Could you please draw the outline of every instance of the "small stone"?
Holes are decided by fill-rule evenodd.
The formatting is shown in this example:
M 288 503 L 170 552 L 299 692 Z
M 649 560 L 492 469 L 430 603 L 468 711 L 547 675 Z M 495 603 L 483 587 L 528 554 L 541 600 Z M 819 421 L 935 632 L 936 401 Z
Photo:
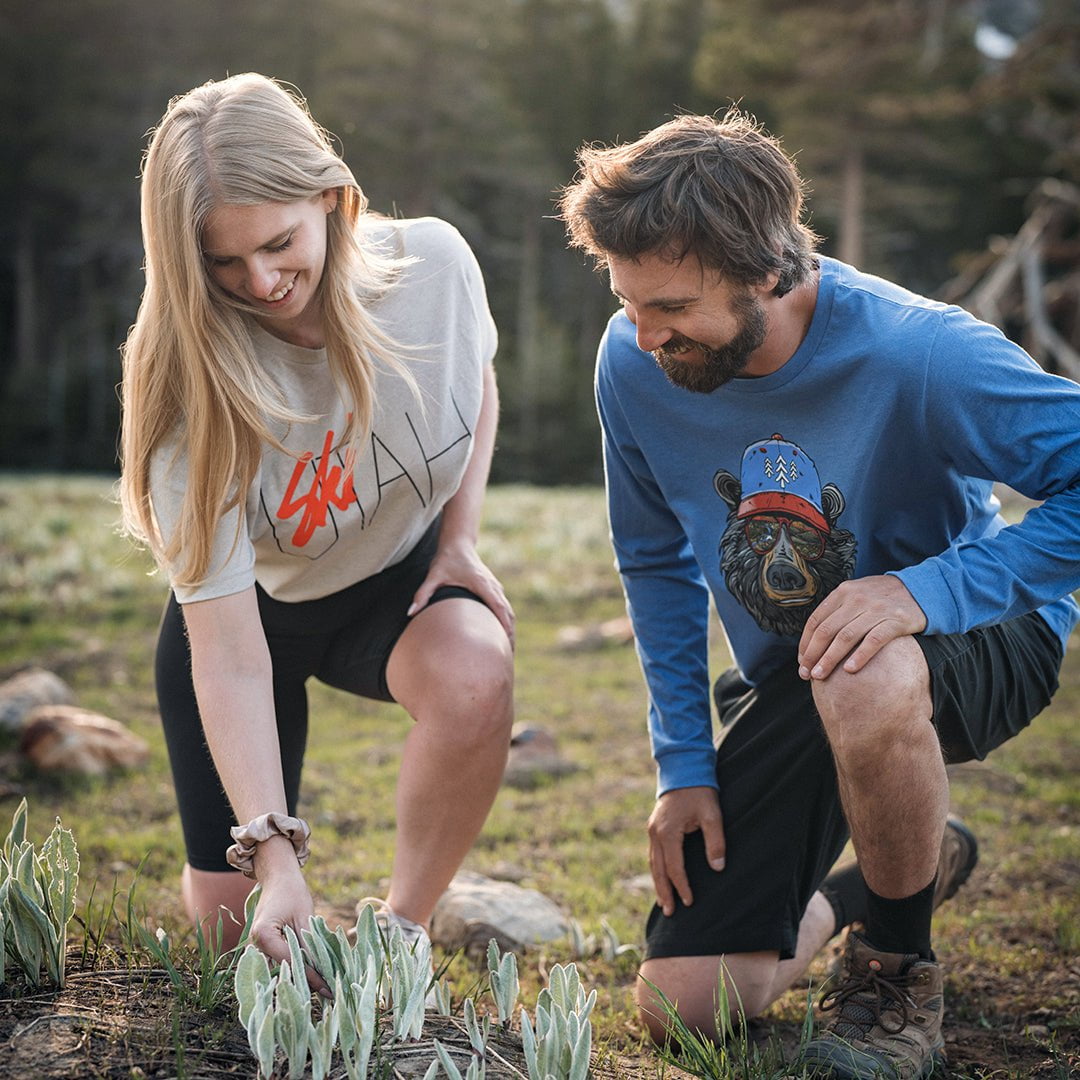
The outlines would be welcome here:
M 49 705 L 36 707 L 27 716 L 20 743 L 20 751 L 38 768 L 45 771 L 65 771 L 99 775 L 115 767 L 132 767 L 142 764 L 148 757 L 149 749 L 145 741 L 130 732 L 123 724 L 104 716 L 71 705 Z
M 572 625 L 563 627 L 557 632 L 556 641 L 559 649 L 569 652 L 578 652 L 598 650 L 611 645 L 625 645 L 631 643 L 635 636 L 628 616 L 620 616 L 600 623 L 583 626 Z
M 518 883 L 525 879 L 528 875 L 528 871 L 523 867 L 508 860 L 500 860 L 488 867 L 488 876 L 498 881 Z
M 630 878 L 625 879 L 621 882 L 621 886 L 626 890 L 630 892 L 641 893 L 651 893 L 654 888 L 654 883 L 651 874 L 647 873 L 643 873 Z
M 518 725 L 512 731 L 510 749 L 503 782 L 511 787 L 524 788 L 534 787 L 543 777 L 563 776 L 576 771 L 577 766 L 562 756 L 553 735 L 544 728 Z
M 55 674 L 42 668 L 29 668 L 0 683 L 0 730 L 15 734 L 19 733 L 25 724 L 29 713 L 38 706 L 51 705 L 70 705 L 74 703 L 74 695 L 65 682 Z
M 538 891 L 507 882 L 500 882 L 469 871 L 459 871 L 435 907 L 430 929 L 432 941 L 449 951 L 464 949 L 469 955 L 482 954 L 493 937 L 502 951 L 516 951 L 565 937 L 569 931 L 569 922 L 554 902 Z

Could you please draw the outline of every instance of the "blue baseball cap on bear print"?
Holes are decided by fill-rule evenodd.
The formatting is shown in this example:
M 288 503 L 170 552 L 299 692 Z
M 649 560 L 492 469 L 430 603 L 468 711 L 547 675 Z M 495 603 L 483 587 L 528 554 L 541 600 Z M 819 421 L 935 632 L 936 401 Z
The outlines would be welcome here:
M 797 445 L 784 439 L 779 433 L 770 438 L 750 445 L 744 452 L 741 468 L 741 500 L 737 515 L 739 519 L 762 513 L 783 513 L 810 523 L 825 532 L 830 530 L 822 509 L 821 485 L 814 461 Z

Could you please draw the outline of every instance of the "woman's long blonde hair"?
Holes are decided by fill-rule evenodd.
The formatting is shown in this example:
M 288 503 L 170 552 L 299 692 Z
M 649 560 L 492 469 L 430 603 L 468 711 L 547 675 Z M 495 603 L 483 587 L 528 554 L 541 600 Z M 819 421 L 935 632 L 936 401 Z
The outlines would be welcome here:
M 395 343 L 383 335 L 363 305 L 389 287 L 402 262 L 358 243 L 356 225 L 368 206 L 358 183 L 300 97 L 271 79 L 251 72 L 204 85 L 174 99 L 151 136 L 143 164 L 141 216 L 145 255 L 145 292 L 123 351 L 120 496 L 125 530 L 149 547 L 160 564 L 172 567 L 174 584 L 196 585 L 206 577 L 220 518 L 245 500 L 258 469 L 263 441 L 282 448 L 274 429 L 309 418 L 293 412 L 257 362 L 247 324 L 252 312 L 226 294 L 209 276 L 200 240 L 207 217 L 216 205 L 295 201 L 336 189 L 337 207 L 329 215 L 325 265 L 314 301 L 320 305 L 329 369 L 352 416 L 341 440 L 352 450 L 370 429 L 376 361 L 384 361 L 412 382 L 396 355 Z M 164 539 L 155 520 L 150 491 L 151 461 L 158 447 L 178 434 L 178 448 L 187 454 L 187 485 L 176 528 Z

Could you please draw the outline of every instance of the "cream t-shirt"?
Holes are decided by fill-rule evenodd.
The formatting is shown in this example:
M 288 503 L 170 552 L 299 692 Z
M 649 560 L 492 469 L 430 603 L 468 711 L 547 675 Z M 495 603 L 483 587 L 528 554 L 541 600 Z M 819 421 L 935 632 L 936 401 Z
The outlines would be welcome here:
M 458 488 L 470 457 L 482 399 L 483 371 L 495 354 L 497 337 L 480 270 L 468 245 L 453 226 L 434 218 L 392 221 L 374 219 L 363 226 L 378 240 L 417 260 L 406 267 L 391 289 L 369 308 L 384 331 L 397 343 L 419 388 L 419 399 L 401 377 L 384 368 L 377 375 L 372 428 L 350 477 L 344 474 L 344 450 L 335 448 L 345 427 L 346 411 L 331 377 L 324 350 L 307 349 L 281 341 L 252 321 L 252 339 L 267 376 L 280 386 L 291 409 L 317 419 L 289 427 L 282 440 L 290 455 L 265 446 L 260 468 L 243 504 L 220 520 L 208 576 L 198 588 L 173 588 L 181 604 L 241 592 L 257 581 L 273 598 L 290 603 L 323 597 L 371 576 L 406 557 Z M 178 516 L 188 473 L 182 432 L 156 451 L 151 471 L 151 497 L 159 526 L 167 537 Z M 239 539 L 234 545 L 238 514 L 242 515 Z

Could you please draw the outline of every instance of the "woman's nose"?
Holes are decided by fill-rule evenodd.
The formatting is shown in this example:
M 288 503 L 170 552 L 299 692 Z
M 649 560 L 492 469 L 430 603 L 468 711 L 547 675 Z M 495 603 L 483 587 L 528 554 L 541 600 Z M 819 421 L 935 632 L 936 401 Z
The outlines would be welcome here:
M 277 289 L 281 273 L 262 260 L 255 260 L 247 267 L 248 281 L 248 290 L 253 296 L 263 299 L 267 298 Z

